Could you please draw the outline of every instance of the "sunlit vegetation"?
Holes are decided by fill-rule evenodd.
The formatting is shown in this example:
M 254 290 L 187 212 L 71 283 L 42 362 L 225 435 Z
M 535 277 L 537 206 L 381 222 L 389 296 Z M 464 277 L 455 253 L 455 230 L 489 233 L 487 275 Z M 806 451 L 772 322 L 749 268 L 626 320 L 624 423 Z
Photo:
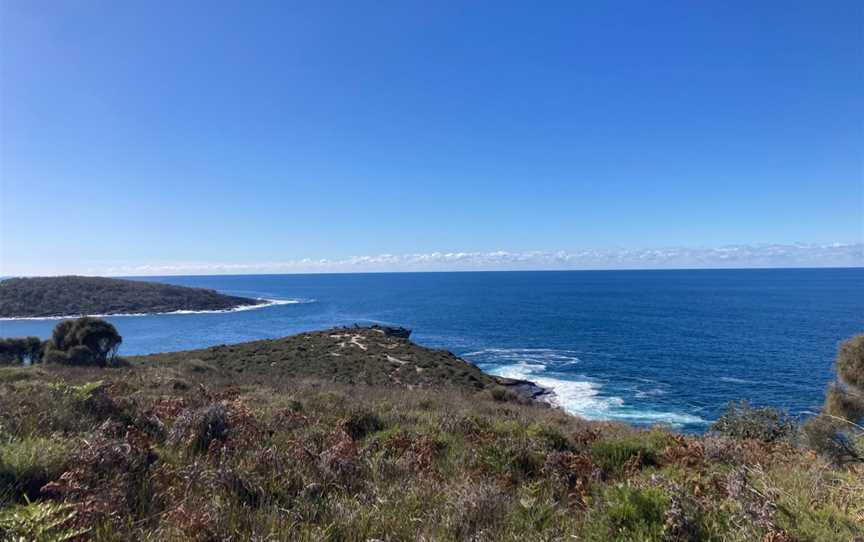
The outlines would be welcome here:
M 27 540 L 406 540 L 771 541 L 851 541 L 864 535 L 864 467 L 851 456 L 835 456 L 809 444 L 799 427 L 782 415 L 738 403 L 705 435 L 682 435 L 663 428 L 642 430 L 618 423 L 588 422 L 531 402 L 472 369 L 457 358 L 365 330 L 335 330 L 279 340 L 127 360 L 118 368 L 56 364 L 0 368 L 0 531 Z M 859 381 L 844 368 L 856 366 L 841 355 L 837 370 L 845 386 Z M 843 429 L 852 446 L 862 446 L 861 434 Z M 342 357 L 350 370 L 323 361 Z

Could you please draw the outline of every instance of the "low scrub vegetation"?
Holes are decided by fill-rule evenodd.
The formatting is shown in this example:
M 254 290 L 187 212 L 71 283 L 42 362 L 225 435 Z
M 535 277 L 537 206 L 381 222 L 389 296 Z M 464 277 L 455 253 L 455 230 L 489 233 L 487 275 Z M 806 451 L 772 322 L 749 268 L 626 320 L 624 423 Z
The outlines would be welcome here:
M 681 435 L 662 429 L 646 431 L 615 423 L 588 422 L 520 398 L 494 397 L 495 382 L 462 378 L 399 383 L 402 367 L 460 375 L 463 368 L 438 354 L 382 342 L 381 350 L 405 364 L 388 361 L 387 354 L 359 366 L 388 372 L 349 383 L 342 373 L 297 377 L 298 368 L 266 369 L 291 360 L 250 358 L 248 348 L 234 349 L 243 358 L 229 359 L 228 354 L 137 358 L 120 368 L 43 364 L 33 378 L 4 378 L 18 367 L 0 368 L 0 539 L 47 540 L 188 540 L 489 541 L 544 540 L 850 542 L 864 536 L 864 466 L 853 460 L 840 461 L 808 446 L 799 429 L 788 427 L 783 416 L 733 405 L 722 424 L 705 436 Z M 354 349 L 380 356 L 367 338 L 339 337 L 346 355 Z M 280 346 L 312 349 L 331 344 L 314 334 Z M 258 342 L 259 357 L 284 349 Z M 836 429 L 844 434 L 853 447 L 862 444 L 855 432 Z M 368 347 L 346 346 L 353 340 Z

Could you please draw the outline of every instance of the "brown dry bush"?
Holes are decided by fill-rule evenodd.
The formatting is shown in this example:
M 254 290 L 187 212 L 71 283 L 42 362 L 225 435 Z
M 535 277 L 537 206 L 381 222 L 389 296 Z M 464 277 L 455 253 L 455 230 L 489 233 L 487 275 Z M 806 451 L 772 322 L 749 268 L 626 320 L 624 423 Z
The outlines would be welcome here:
M 589 503 L 592 486 L 601 480 L 603 475 L 602 471 L 588 456 L 568 451 L 557 451 L 549 454 L 543 466 L 543 472 L 551 481 L 554 487 L 566 488 L 566 495 L 569 502 L 583 509 L 587 509 Z
M 660 464 L 669 464 L 688 469 L 695 469 L 704 465 L 705 459 L 705 448 L 702 442 L 697 439 L 680 436 L 675 436 L 673 445 L 666 447 L 659 459 Z
M 106 421 L 103 425 L 87 438 L 82 439 L 80 448 L 71 461 L 72 468 L 61 475 L 59 480 L 48 484 L 41 490 L 46 494 L 62 498 L 73 503 L 80 519 L 87 521 L 109 518 L 138 517 L 153 504 L 148 491 L 148 478 L 157 457 L 149 437 L 133 426 L 128 427 L 124 433 L 121 427 Z

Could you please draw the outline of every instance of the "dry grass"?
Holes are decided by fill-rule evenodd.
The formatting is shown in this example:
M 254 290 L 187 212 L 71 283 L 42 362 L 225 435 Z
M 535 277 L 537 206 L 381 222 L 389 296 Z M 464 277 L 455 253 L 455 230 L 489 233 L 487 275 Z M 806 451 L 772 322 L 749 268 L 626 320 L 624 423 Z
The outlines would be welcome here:
M 8 460 L 5 449 L 24 450 L 38 442 L 60 443 L 43 469 L 45 484 L 26 494 L 40 502 L 69 504 L 69 533 L 82 528 L 93 540 L 444 540 L 586 540 L 849 541 L 864 534 L 864 469 L 835 467 L 789 444 L 720 437 L 684 437 L 659 430 L 642 431 L 620 424 L 585 422 L 553 409 L 493 398 L 486 387 L 474 388 L 472 379 L 395 384 L 390 373 L 346 383 L 338 374 L 327 379 L 290 357 L 295 342 L 253 343 L 259 357 L 247 357 L 247 348 L 234 349 L 236 357 L 226 357 L 225 349 L 133 361 L 129 366 L 115 369 L 44 367 L 23 378 L 15 369 L 0 369 L 0 473 L 6 512 L 25 502 L 20 483 L 29 468 L 24 460 Z M 400 351 L 390 356 L 449 374 L 445 352 L 421 360 L 416 349 L 414 359 Z M 367 350 L 345 345 L 374 359 L 356 360 L 364 368 L 394 368 L 367 342 Z M 323 351 L 306 360 L 334 359 Z

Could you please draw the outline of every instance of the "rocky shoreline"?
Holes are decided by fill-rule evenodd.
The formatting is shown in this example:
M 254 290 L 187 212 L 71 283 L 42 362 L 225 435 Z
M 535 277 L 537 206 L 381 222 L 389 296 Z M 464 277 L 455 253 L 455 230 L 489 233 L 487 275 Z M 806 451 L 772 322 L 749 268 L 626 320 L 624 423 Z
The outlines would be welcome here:
M 539 385 L 529 380 L 517 379 L 502 377 L 493 375 L 489 375 L 496 384 L 504 388 L 529 401 L 541 403 L 552 406 L 555 406 L 554 400 L 555 394 L 553 390 Z M 387 337 L 410 340 L 412 329 L 401 326 L 395 326 L 376 324 L 369 326 L 362 326 L 356 323 L 352 329 L 360 329 L 367 328 L 381 333 Z M 470 361 L 459 358 L 465 362 L 473 365 Z
M 499 385 L 529 400 L 554 406 L 554 401 L 555 394 L 553 390 L 539 385 L 529 380 L 524 380 L 493 376 Z

